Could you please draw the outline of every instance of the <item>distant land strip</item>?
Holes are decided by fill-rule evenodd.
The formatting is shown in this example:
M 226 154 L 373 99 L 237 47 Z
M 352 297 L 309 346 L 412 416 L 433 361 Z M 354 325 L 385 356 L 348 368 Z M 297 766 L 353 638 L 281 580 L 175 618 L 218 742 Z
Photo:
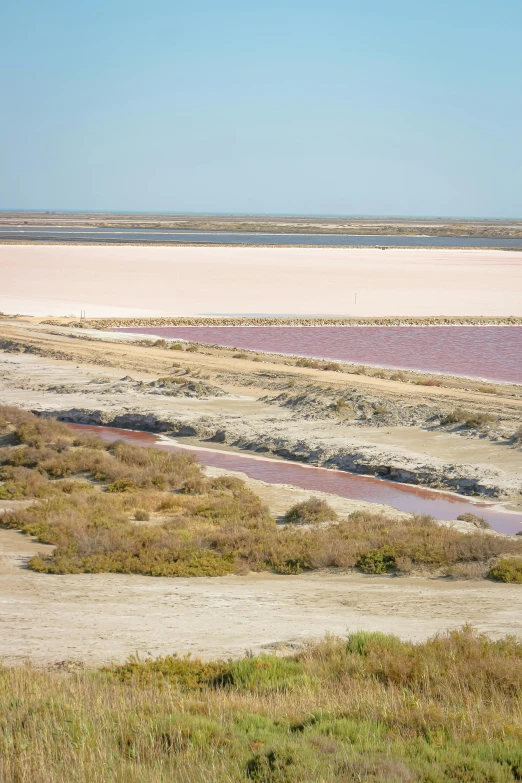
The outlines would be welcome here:
M 208 316 L 194 316 L 190 317 L 159 317 L 79 319 L 55 318 L 39 321 L 47 325 L 98 329 L 99 330 L 122 327 L 161 327 L 192 326 L 196 327 L 239 326 L 412 326 L 522 326 L 522 317 L 516 316 L 497 317 L 483 316 L 460 316 L 404 317 L 312 317 L 300 316 L 292 317 Z

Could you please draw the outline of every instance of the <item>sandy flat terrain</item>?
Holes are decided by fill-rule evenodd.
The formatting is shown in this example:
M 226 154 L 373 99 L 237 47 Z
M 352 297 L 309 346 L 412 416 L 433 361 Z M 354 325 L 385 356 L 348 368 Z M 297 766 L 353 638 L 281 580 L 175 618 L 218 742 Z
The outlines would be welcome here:
M 210 657 L 240 656 L 247 650 L 258 652 L 280 646 L 289 648 L 330 632 L 342 635 L 350 630 L 365 629 L 394 633 L 406 639 L 420 640 L 445 629 L 458 627 L 467 622 L 495 637 L 511 633 L 522 636 L 522 591 L 519 586 L 414 578 L 395 578 L 321 573 L 301 576 L 250 575 L 243 577 L 173 579 L 118 575 L 49 576 L 23 569 L 23 560 L 43 548 L 15 531 L 0 531 L 0 661 L 17 665 L 28 659 L 42 667 L 74 659 L 91 665 L 124 660 L 132 654 L 160 656 L 174 652 Z
M 83 308 L 89 316 L 190 315 L 208 313 L 324 314 L 361 316 L 398 315 L 522 315 L 522 252 L 494 250 L 287 248 L 247 247 L 201 247 L 0 245 L 0 311 L 38 315 L 78 315 Z

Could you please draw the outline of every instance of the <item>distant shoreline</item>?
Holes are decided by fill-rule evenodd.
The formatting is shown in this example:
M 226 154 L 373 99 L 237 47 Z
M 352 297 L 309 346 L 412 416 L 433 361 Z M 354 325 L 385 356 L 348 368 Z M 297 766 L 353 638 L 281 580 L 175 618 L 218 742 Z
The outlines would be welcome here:
M 278 326 L 285 327 L 292 326 L 299 327 L 342 326 L 511 326 L 522 326 L 522 317 L 517 316 L 497 317 L 478 316 L 448 317 L 441 316 L 411 317 L 399 316 L 393 317 L 316 317 L 297 316 L 293 317 L 261 316 L 187 316 L 128 318 L 117 318 L 108 316 L 82 320 L 63 318 L 42 319 L 41 323 L 61 325 L 69 324 L 86 328 L 102 329 L 113 328 L 154 328 L 183 326 L 188 327 L 255 327 Z
M 199 242 L 177 241 L 114 241 L 108 240 L 103 242 L 97 241 L 89 241 L 57 240 L 54 236 L 52 240 L 38 239 L 30 240 L 0 239 L 0 245 L 45 246 L 55 246 L 106 247 L 110 246 L 119 247 L 215 247 L 260 248 L 267 249 L 271 248 L 286 249 L 290 248 L 328 250 L 334 249 L 351 250 L 355 249 L 384 250 L 432 250 L 436 251 L 447 250 L 484 251 L 488 250 L 497 251 L 522 252 L 522 247 L 494 246 L 477 246 L 469 247 L 458 245 L 431 246 L 427 245 L 398 245 L 388 246 L 380 244 L 371 245 L 367 244 L 360 245 L 330 244 L 313 245 L 307 244 L 232 242 Z

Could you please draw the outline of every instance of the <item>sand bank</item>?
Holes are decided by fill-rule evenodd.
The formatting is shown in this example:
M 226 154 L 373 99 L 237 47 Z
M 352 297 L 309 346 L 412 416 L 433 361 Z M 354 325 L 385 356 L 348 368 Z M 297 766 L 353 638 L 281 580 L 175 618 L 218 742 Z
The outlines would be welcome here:
M 211 314 L 314 314 L 355 316 L 466 315 L 522 316 L 522 254 L 514 251 L 483 250 L 291 248 L 243 247 L 153 247 L 29 245 L 1 245 L 0 250 L 0 312 L 39 315 L 78 315 L 83 308 L 89 317 L 112 316 L 127 317 Z

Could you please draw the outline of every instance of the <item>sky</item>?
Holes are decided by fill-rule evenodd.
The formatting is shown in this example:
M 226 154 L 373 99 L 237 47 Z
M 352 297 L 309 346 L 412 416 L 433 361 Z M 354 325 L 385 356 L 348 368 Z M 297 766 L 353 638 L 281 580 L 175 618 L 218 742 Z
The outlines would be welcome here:
M 4 0 L 0 14 L 0 69 L 3 76 L 0 103 L 0 209 L 88 210 L 294 214 L 522 217 L 522 3 L 518 0 L 394 0 L 266 0 L 262 3 L 240 1 L 112 0 Z

